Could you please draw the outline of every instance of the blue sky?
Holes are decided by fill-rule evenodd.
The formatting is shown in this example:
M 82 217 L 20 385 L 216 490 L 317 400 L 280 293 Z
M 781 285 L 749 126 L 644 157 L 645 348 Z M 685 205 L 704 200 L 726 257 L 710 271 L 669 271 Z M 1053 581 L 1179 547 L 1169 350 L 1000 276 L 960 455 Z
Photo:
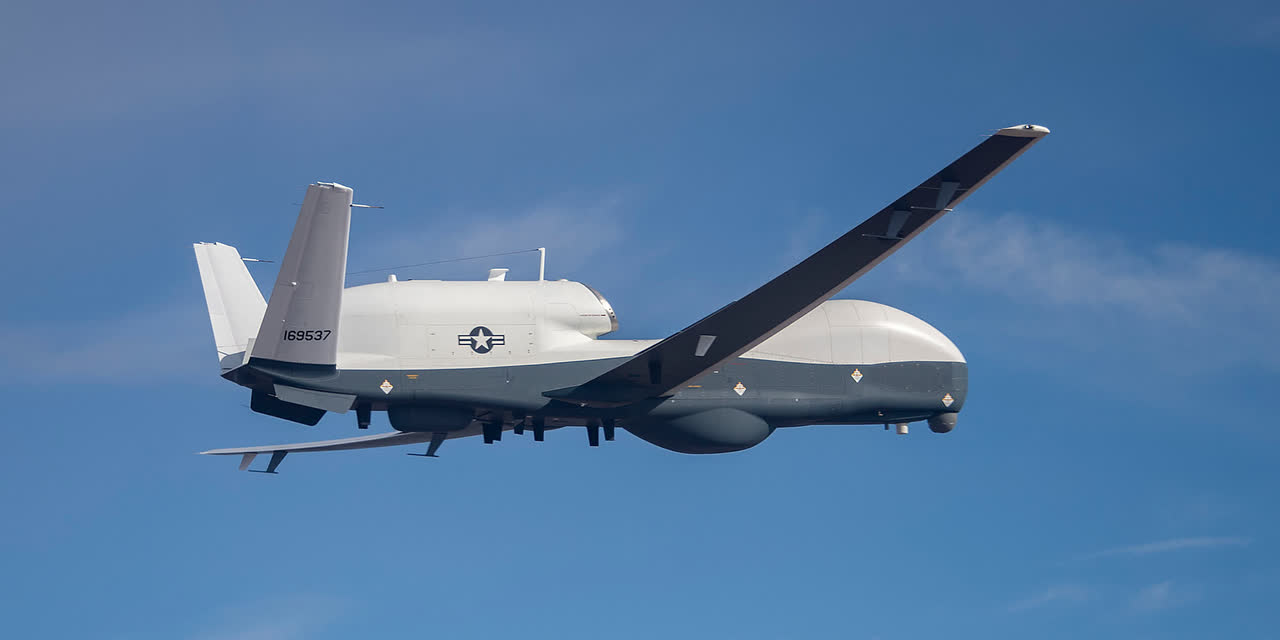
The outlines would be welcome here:
M 456 3 L 134 3 L 130 5 L 10 3 L 0 26 L 1 187 L 5 191 L 0 370 L 9 398 L 0 473 L 0 611 L 7 637 L 250 639 L 376 637 L 571 637 L 900 638 L 930 636 L 1109 638 L 1271 637 L 1280 619 L 1272 603 L 1280 589 L 1273 397 L 1279 375 L 1280 261 L 1274 242 L 1280 12 L 1270 3 L 1081 3 L 1049 9 L 1018 3 L 750 3 Z M 496 446 L 454 441 L 433 461 L 390 450 L 290 457 L 279 476 L 236 473 L 234 461 L 194 456 L 205 448 L 354 436 L 351 416 L 330 416 L 312 430 L 250 413 L 246 391 L 219 379 L 190 242 L 218 240 L 265 259 L 282 254 L 306 183 L 336 179 L 385 210 L 357 212 L 352 235 L 352 270 L 547 245 L 549 277 L 584 280 L 608 295 L 622 319 L 618 337 L 662 337 L 750 290 L 884 205 L 1002 125 L 1042 123 L 1055 132 L 931 231 L 842 294 L 902 307 L 946 331 L 970 359 L 971 395 L 954 434 L 894 436 L 872 427 L 795 428 L 737 455 L 679 456 L 627 436 L 594 450 L 578 432 L 554 432 L 542 446 L 514 436 Z M 536 261 L 523 256 L 402 271 L 401 277 L 478 278 L 495 265 L 532 278 Z M 260 285 L 275 277 L 266 264 L 252 267 Z

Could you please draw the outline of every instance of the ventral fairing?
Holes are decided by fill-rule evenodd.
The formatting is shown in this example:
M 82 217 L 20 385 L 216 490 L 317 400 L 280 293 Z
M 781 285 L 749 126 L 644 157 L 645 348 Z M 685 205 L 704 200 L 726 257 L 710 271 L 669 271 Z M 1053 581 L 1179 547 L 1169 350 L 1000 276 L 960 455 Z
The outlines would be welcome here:
M 223 377 L 250 390 L 253 411 L 306 425 L 316 425 L 326 413 L 355 413 L 357 428 L 368 428 L 373 412 L 385 412 L 394 431 L 329 441 L 213 450 L 205 454 L 242 456 L 240 468 L 247 469 L 257 454 L 272 454 L 265 471 L 274 473 L 287 453 L 348 450 L 425 443 L 425 456 L 435 456 L 446 440 L 479 435 L 487 445 L 500 441 L 506 431 L 543 440 L 546 432 L 567 427 L 585 428 L 590 446 L 613 439 L 618 427 L 664 449 L 691 454 L 726 453 L 754 447 L 780 428 L 816 425 L 884 425 L 906 434 L 910 422 L 925 421 L 934 432 L 951 432 L 966 398 L 968 374 L 963 355 L 942 332 L 904 311 L 872 302 L 830 299 L 952 209 L 1047 134 L 1044 126 L 1024 125 L 1002 129 L 850 231 L 768 283 L 671 336 L 658 340 L 609 340 L 619 321 L 605 296 L 585 284 L 567 281 L 507 281 L 501 269 L 482 281 L 396 281 L 344 287 L 353 190 L 337 183 L 310 184 L 269 300 L 264 300 L 235 247 L 215 242 L 194 245 Z

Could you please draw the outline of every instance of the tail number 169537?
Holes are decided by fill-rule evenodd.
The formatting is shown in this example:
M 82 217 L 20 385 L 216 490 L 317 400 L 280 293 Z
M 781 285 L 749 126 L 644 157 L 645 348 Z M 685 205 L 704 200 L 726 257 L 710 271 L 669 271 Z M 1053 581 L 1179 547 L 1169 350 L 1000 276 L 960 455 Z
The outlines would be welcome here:
M 333 331 L 332 330 L 285 330 L 283 339 L 286 341 L 323 341 L 328 339 Z

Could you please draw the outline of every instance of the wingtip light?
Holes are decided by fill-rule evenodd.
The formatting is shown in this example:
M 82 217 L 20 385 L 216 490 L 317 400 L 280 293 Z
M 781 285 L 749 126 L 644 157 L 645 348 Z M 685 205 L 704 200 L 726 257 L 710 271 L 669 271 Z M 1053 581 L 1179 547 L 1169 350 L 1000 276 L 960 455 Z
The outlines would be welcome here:
M 1025 124 L 999 129 L 995 135 L 1000 135 L 1014 137 L 1031 137 L 1038 138 L 1049 134 L 1050 130 L 1043 126 L 1031 124 Z

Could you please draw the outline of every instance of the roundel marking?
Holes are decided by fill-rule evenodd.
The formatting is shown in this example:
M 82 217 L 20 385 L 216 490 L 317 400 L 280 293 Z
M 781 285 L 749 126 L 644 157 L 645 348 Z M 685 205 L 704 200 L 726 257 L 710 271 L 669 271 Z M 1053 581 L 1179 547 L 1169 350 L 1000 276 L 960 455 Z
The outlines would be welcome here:
M 475 353 L 482 354 L 486 354 L 492 351 L 493 347 L 505 344 L 505 335 L 496 334 L 485 326 L 476 326 L 469 333 L 458 335 L 458 344 L 470 347 Z

